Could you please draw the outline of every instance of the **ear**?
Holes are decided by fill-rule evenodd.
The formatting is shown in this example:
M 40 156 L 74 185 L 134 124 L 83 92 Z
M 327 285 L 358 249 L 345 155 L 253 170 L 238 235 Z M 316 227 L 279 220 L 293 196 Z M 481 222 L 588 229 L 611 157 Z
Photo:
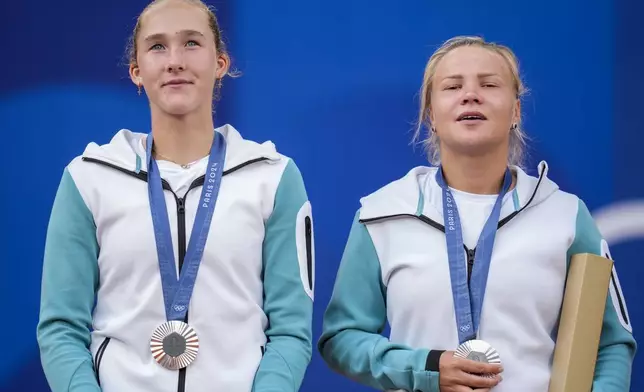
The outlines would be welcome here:
M 425 108 L 423 108 L 424 113 L 423 114 L 423 118 L 427 117 L 432 127 L 434 127 L 435 120 L 435 116 L 433 112 L 432 105 L 433 100 L 432 93 L 433 89 L 427 86 L 423 85 L 422 94 L 424 95 L 421 103 L 425 105 Z
M 216 79 L 221 79 L 228 73 L 230 66 L 231 61 L 230 60 L 229 56 L 226 54 L 218 54 L 217 63 L 217 68 L 215 74 Z
M 434 119 L 433 110 L 432 112 L 431 107 L 429 107 L 425 110 L 427 110 L 430 123 L 433 125 L 434 123 Z
M 129 67 L 129 73 L 131 81 L 137 86 L 142 86 L 142 79 L 140 76 L 140 71 L 138 66 L 136 65 L 131 63 Z
M 512 121 L 513 125 L 515 123 L 519 123 L 521 120 L 521 102 L 518 98 L 514 106 L 514 112 Z

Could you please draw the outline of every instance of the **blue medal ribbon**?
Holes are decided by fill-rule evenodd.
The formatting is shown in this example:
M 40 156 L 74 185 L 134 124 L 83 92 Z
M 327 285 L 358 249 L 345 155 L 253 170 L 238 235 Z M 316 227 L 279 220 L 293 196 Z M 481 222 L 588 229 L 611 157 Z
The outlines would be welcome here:
M 483 301 L 492 254 L 503 198 L 512 183 L 512 175 L 509 169 L 506 169 L 502 189 L 497 198 L 492 211 L 485 224 L 477 242 L 475 260 L 469 285 L 465 251 L 459 214 L 454 198 L 444 178 L 442 167 L 440 167 L 436 176 L 437 183 L 442 189 L 445 232 L 453 298 L 455 309 L 458 334 L 460 344 L 476 338 L 479 326 Z
M 153 140 L 152 133 L 147 136 L 148 190 L 150 207 L 156 243 L 166 315 L 168 321 L 176 320 L 183 321 L 186 315 L 206 243 L 220 187 L 226 150 L 226 144 L 224 136 L 216 131 L 209 157 L 203 188 L 193 227 L 182 268 L 177 279 L 170 224 L 159 169 L 155 160 L 152 156 Z

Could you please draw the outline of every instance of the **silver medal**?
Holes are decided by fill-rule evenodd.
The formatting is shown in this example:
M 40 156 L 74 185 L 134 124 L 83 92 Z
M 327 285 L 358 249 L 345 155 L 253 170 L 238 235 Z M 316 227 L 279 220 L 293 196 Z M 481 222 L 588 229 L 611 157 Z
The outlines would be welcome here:
M 496 350 L 488 343 L 482 340 L 469 340 L 460 345 L 455 352 L 454 356 L 474 361 L 492 364 L 501 364 L 500 356 Z M 483 374 L 484 377 L 493 377 L 493 374 Z

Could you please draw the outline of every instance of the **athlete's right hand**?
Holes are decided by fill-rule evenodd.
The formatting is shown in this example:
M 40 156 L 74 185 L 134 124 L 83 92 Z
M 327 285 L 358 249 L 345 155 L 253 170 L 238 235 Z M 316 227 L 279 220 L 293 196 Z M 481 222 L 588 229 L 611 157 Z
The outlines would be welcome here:
M 499 383 L 502 379 L 500 374 L 503 370 L 500 364 L 488 364 L 461 358 L 455 357 L 453 351 L 446 351 L 441 354 L 439 361 L 439 383 L 441 392 L 467 392 L 476 391 L 481 392 L 488 391 Z M 493 377 L 484 377 L 479 374 L 493 374 Z

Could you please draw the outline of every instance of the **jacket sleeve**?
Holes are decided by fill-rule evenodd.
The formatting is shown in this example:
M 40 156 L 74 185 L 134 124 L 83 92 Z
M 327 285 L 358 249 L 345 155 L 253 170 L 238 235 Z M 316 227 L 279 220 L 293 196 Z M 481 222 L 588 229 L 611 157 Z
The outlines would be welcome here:
M 633 336 L 625 300 L 619 282 L 616 270 L 615 263 L 613 267 L 604 316 L 592 390 L 596 392 L 622 392 L 630 390 L 632 364 L 636 349 L 636 342 Z M 568 252 L 568 264 L 572 255 L 580 253 L 590 253 L 611 259 L 608 245 L 600 233 L 585 204 L 580 199 L 577 216 L 575 239 Z
M 439 378 L 437 366 L 441 351 L 431 351 L 427 349 L 413 349 L 404 345 L 392 343 L 385 337 L 381 335 L 386 323 L 386 289 L 382 283 L 380 263 L 370 235 L 365 225 L 359 222 L 359 211 L 355 217 L 337 275 L 331 299 L 324 316 L 322 334 L 318 343 L 318 348 L 323 358 L 331 369 L 357 382 L 379 390 L 389 390 L 398 389 L 423 392 L 439 392 L 438 384 Z
M 44 255 L 39 322 L 37 326 L 37 336 L 43 369 L 52 392 L 95 392 L 101 390 L 95 378 L 92 357 L 89 350 L 92 313 L 98 281 L 98 246 L 96 238 L 96 229 L 92 215 L 81 196 L 67 168 L 60 182 L 53 206 L 48 227 Z
M 257 392 L 297 392 L 301 385 L 312 354 L 312 323 L 315 262 L 311 205 L 308 200 L 300 171 L 292 160 L 286 166 L 276 193 L 273 212 L 266 224 L 263 254 L 264 311 L 268 319 L 268 327 L 265 332 L 267 341 L 263 356 L 256 374 L 252 391 Z

